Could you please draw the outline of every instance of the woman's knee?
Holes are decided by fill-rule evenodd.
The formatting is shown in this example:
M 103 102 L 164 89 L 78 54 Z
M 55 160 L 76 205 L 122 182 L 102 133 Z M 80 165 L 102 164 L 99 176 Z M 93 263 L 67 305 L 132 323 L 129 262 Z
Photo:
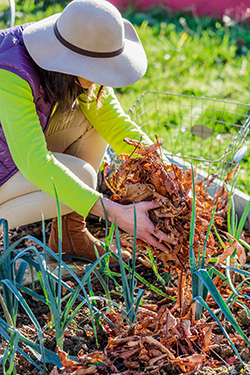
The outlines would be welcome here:
M 77 157 L 72 156 L 72 155 L 57 153 L 53 153 L 58 160 L 62 163 L 81 180 L 85 183 L 90 187 L 94 189 L 96 189 L 97 183 L 97 174 L 93 166 L 85 161 Z

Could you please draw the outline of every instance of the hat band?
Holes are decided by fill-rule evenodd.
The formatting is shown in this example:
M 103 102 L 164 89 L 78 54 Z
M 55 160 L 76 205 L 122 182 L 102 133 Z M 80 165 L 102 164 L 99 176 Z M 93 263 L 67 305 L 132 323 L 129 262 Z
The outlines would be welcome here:
M 59 31 L 57 25 L 57 21 L 54 26 L 54 32 L 57 39 L 66 47 L 74 52 L 85 56 L 99 58 L 105 58 L 114 57 L 119 55 L 123 52 L 124 48 L 124 46 L 121 48 L 115 51 L 107 52 L 96 52 L 83 49 L 76 46 L 72 44 L 63 38 Z

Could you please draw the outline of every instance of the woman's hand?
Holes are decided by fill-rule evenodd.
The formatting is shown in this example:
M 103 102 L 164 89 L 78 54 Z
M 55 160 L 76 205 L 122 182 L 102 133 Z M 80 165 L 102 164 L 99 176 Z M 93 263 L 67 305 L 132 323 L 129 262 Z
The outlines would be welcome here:
M 153 202 L 144 201 L 136 204 L 135 203 L 137 227 L 136 237 L 150 244 L 163 251 L 168 252 L 169 248 L 160 241 L 165 241 L 169 243 L 174 243 L 163 231 L 159 230 L 154 230 L 156 229 L 149 217 L 148 211 L 155 208 L 158 208 L 159 206 Z M 134 234 L 134 204 L 126 205 L 122 205 L 118 203 L 111 201 L 106 198 L 102 198 L 108 220 L 114 223 L 116 222 L 119 228 L 132 235 Z M 102 205 L 100 199 L 96 203 L 91 209 L 91 213 L 101 217 L 105 217 L 104 216 Z

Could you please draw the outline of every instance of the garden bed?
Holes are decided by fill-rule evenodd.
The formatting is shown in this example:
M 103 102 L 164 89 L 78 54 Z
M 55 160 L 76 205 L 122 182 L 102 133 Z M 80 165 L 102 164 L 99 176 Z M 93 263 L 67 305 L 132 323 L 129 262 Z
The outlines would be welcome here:
M 250 374 L 249 368 L 243 366 L 235 355 L 230 345 L 218 328 L 214 328 L 214 332 L 220 339 L 220 343 L 210 354 L 211 368 L 209 365 L 195 372 L 198 375 L 225 375 Z M 75 323 L 70 326 L 65 335 L 63 347 L 65 352 L 74 357 L 82 350 L 86 353 L 90 353 L 104 350 L 108 343 L 109 334 L 107 333 L 99 338 L 99 345 L 97 346 L 94 336 L 81 328 L 84 320 L 89 312 L 87 308 L 82 310 L 75 316 Z M 161 308 L 162 306 L 173 307 L 174 302 L 150 290 L 146 290 L 142 302 L 148 309 L 148 314 L 153 313 Z M 49 309 L 42 304 L 38 304 L 36 300 L 31 298 L 27 298 L 29 305 L 43 328 L 48 323 L 49 315 Z M 18 375 L 41 375 L 42 373 L 20 355 L 16 355 L 15 363 Z M 33 341 L 36 336 L 36 331 L 24 311 L 20 308 L 18 319 L 18 325 L 20 330 Z M 156 287 L 161 289 L 161 285 L 153 270 L 138 262 L 136 270 L 140 275 L 149 281 Z M 32 235 L 42 231 L 42 226 L 40 223 L 20 228 L 16 231 L 11 232 L 12 237 L 17 239 L 24 233 Z M 88 226 L 92 233 L 102 237 L 105 230 L 105 223 L 100 221 L 93 217 L 88 218 Z M 52 351 L 56 351 L 56 343 L 54 329 L 46 330 L 44 337 L 44 342 L 46 347 Z M 239 312 L 238 321 L 241 327 L 249 337 L 249 329 L 250 319 L 243 311 Z M 157 374 L 161 375 L 182 373 L 178 367 L 169 364 L 162 367 Z M 245 362 L 250 364 L 249 356 L 250 352 L 249 347 L 241 344 L 237 347 L 242 358 Z M 99 282 L 95 281 L 93 284 L 95 295 L 103 296 L 103 290 Z M 48 364 L 47 369 L 47 374 L 56 375 L 62 373 L 55 369 L 53 364 Z M 130 372 L 126 372 L 122 365 L 122 360 L 120 360 L 120 374 L 137 374 L 135 369 Z M 163 278 L 164 276 L 163 266 L 162 262 L 156 262 L 160 273 Z M 101 367 L 97 374 L 109 374 L 113 372 L 105 372 Z M 176 285 L 177 277 L 173 275 L 171 285 Z M 64 280 L 73 284 L 75 281 L 67 276 Z M 131 242 L 125 234 L 121 233 L 121 237 Z M 115 286 L 111 283 L 110 290 L 116 292 Z M 122 298 L 117 297 L 117 302 L 122 302 Z M 45 225 L 50 228 L 50 221 Z M 250 258 L 247 256 L 247 262 L 250 263 Z M 138 284 L 138 288 L 146 286 Z M 2 341 L 1 347 L 3 351 L 4 345 Z M 29 244 L 24 242 L 24 248 Z M 244 237 L 249 243 L 248 236 Z M 82 271 L 78 270 L 78 277 Z M 82 264 L 76 264 L 81 268 Z
M 50 375 L 69 374 L 79 375 L 88 374 L 136 375 L 149 374 L 229 374 L 248 373 L 250 308 L 250 294 L 248 265 L 250 261 L 248 254 L 249 235 L 243 229 L 243 222 L 235 223 L 237 229 L 230 228 L 225 216 L 230 208 L 227 193 L 223 186 L 213 199 L 207 195 L 201 181 L 193 185 L 195 170 L 182 171 L 175 165 L 163 165 L 157 151 L 161 143 L 145 148 L 137 142 L 135 152 L 140 156 L 132 158 L 127 155 L 122 156 L 123 163 L 111 177 L 104 173 L 108 186 L 115 192 L 110 198 L 125 204 L 131 199 L 138 201 L 145 199 L 145 190 L 141 186 L 150 187 L 148 198 L 158 202 L 159 207 L 150 214 L 152 219 L 161 230 L 165 230 L 169 237 L 168 252 L 162 252 L 138 240 L 136 245 L 132 237 L 115 228 L 116 247 L 122 246 L 131 252 L 133 263 L 127 265 L 120 262 L 119 267 L 109 268 L 106 263 L 100 263 L 100 269 L 86 265 L 73 265 L 80 279 L 73 273 L 59 275 L 54 285 L 47 267 L 50 261 L 39 263 L 40 281 L 38 285 L 34 282 L 32 291 L 18 286 L 28 305 L 19 297 L 20 305 L 17 316 L 16 325 L 23 342 L 30 340 L 28 345 L 19 344 L 31 358 L 38 347 L 33 345 L 33 354 L 29 348 L 33 342 L 43 342 L 47 364 L 46 373 Z M 17 373 L 38 375 L 42 372 L 17 354 L 15 358 Z M 26 237 L 19 245 L 19 253 L 22 248 L 32 250 L 39 236 L 44 239 L 40 225 L 23 229 L 36 233 L 36 240 Z M 96 237 L 103 238 L 106 230 L 105 222 L 89 216 L 87 223 Z M 23 236 L 21 228 L 11 233 L 12 241 Z M 37 253 L 31 265 L 38 267 L 38 263 L 33 263 L 42 256 Z M 44 233 L 48 236 L 50 223 L 47 221 Z M 16 272 L 16 279 L 20 280 L 20 268 Z M 67 320 L 72 312 L 75 316 L 71 322 Z M 76 297 L 69 306 L 70 299 L 77 291 Z M 52 307 L 60 296 L 60 305 Z M 55 290 L 62 279 L 62 289 Z M 3 340 L 1 348 L 3 354 L 6 346 Z M 189 195 L 195 185 L 195 193 Z M 131 189 L 131 184 L 140 190 Z M 7 316 L 5 310 L 1 317 Z M 61 330 L 66 321 L 68 325 Z M 5 327 L 1 319 L 0 326 Z M 67 371 L 62 373 L 61 367 Z

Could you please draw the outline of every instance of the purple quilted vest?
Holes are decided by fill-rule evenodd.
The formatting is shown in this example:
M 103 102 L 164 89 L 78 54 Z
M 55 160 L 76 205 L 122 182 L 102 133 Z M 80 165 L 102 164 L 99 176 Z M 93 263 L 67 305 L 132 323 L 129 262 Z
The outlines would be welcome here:
M 48 95 L 45 95 L 44 89 L 41 85 L 39 76 L 37 70 L 37 66 L 31 58 L 25 47 L 22 36 L 22 31 L 29 25 L 27 24 L 20 26 L 15 26 L 11 28 L 3 30 L 0 30 L 0 69 L 4 69 L 12 72 L 24 79 L 29 83 L 32 90 L 34 103 L 36 107 L 36 111 L 39 118 L 42 129 L 45 132 L 51 114 L 55 103 Z M 11 156 L 2 127 L 0 122 L 0 185 L 7 181 L 17 170 L 17 168 Z M 14 102 L 12 106 L 16 106 Z M 20 117 L 23 115 L 20 112 Z M 0 121 L 1 119 L 1 112 L 0 114 Z

